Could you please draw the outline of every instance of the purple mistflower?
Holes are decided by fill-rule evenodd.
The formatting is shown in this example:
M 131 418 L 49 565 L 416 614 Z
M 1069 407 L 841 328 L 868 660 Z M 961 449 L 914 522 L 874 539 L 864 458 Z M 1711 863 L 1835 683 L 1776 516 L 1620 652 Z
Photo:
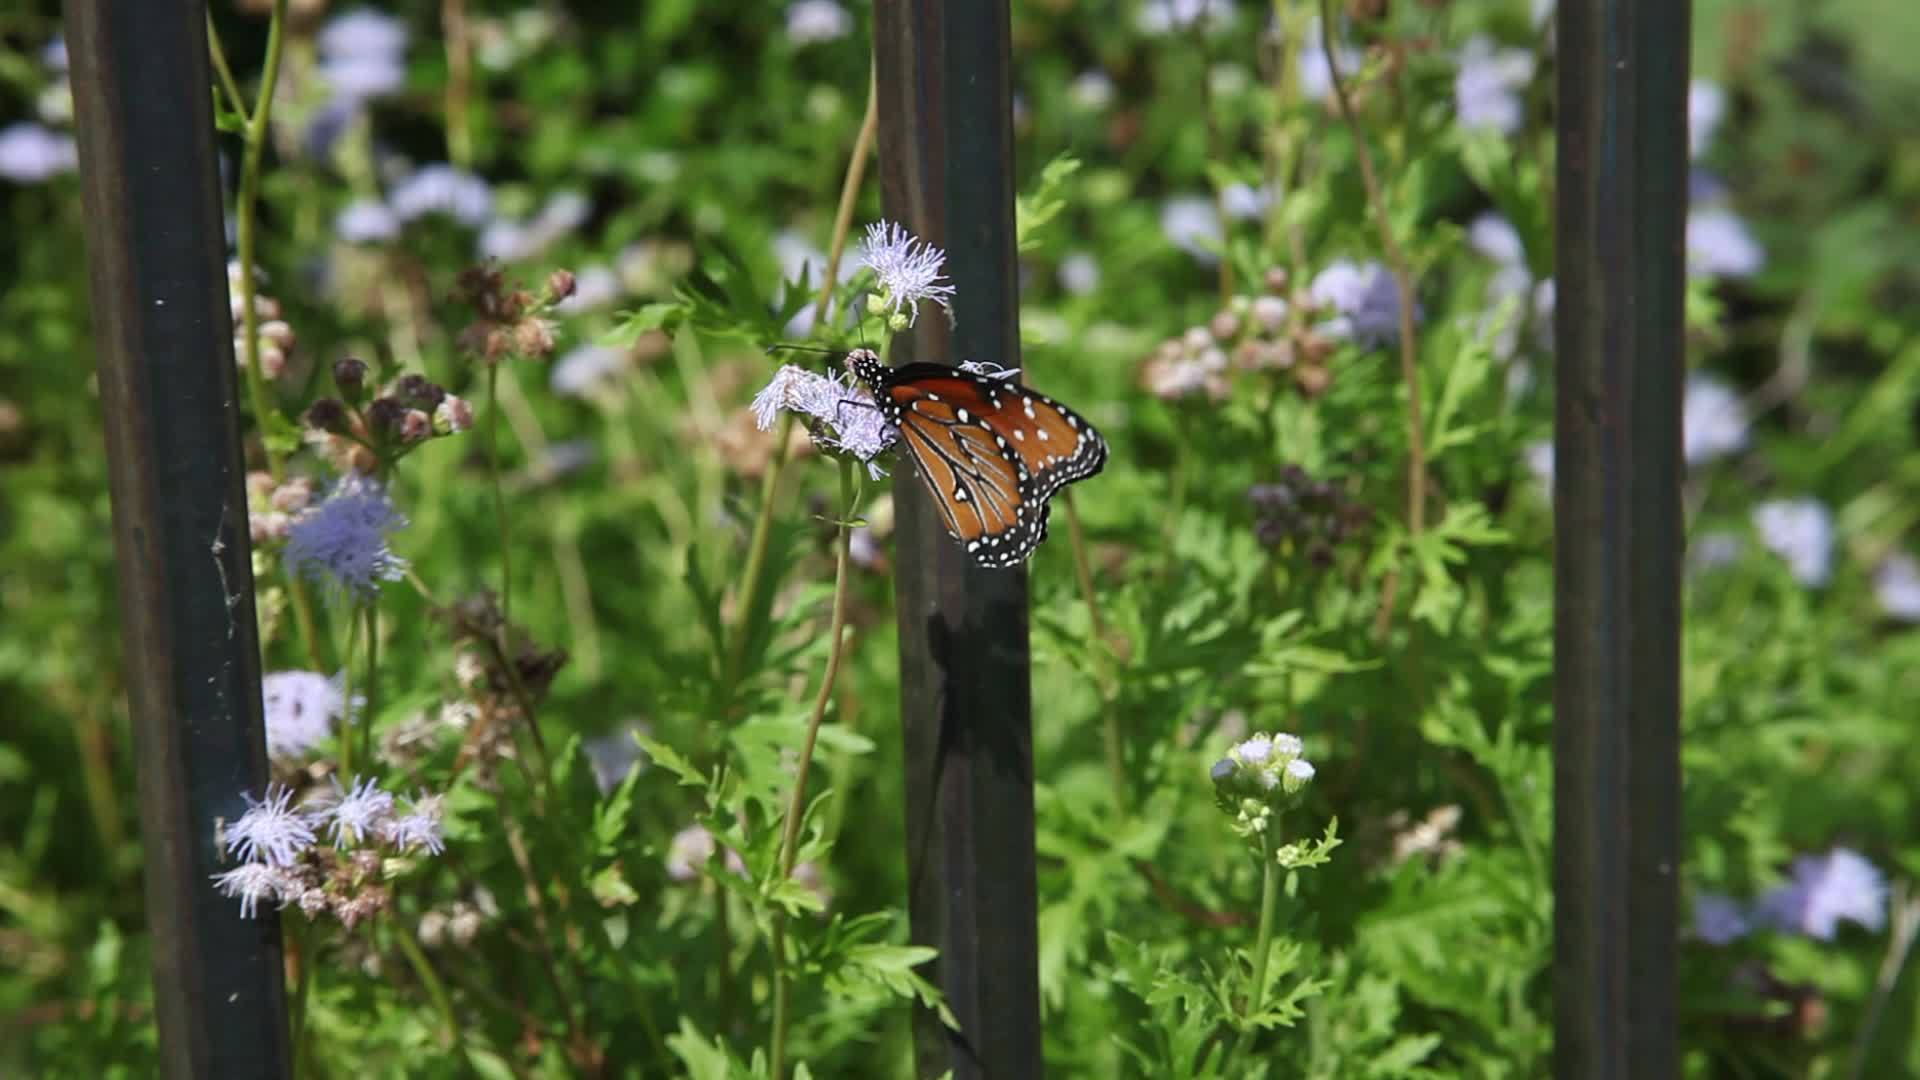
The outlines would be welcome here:
M 1843 847 L 1822 856 L 1802 856 L 1794 859 L 1791 881 L 1766 894 L 1758 903 L 1758 912 L 1766 925 L 1824 941 L 1833 940 L 1841 920 L 1853 922 L 1869 930 L 1878 931 L 1885 925 L 1888 889 L 1883 875 L 1864 856 Z
M 789 6 L 786 13 L 786 34 L 796 46 L 840 39 L 851 33 L 854 27 L 853 17 L 847 10 L 833 0 L 799 0 Z
M 1701 464 L 1746 448 L 1748 439 L 1748 423 L 1744 407 L 1738 396 L 1725 384 L 1707 375 L 1696 374 L 1688 377 L 1683 404 L 1683 457 L 1689 465 Z
M 1697 159 L 1711 142 L 1726 112 L 1727 100 L 1725 90 L 1711 80 L 1695 79 L 1689 84 L 1688 105 L 1690 157 Z
M 1497 212 L 1487 211 L 1476 217 L 1468 229 L 1469 245 L 1482 255 L 1503 266 L 1525 264 L 1524 244 L 1518 231 L 1508 219 Z
M 281 868 L 255 862 L 249 862 L 227 871 L 212 876 L 216 890 L 226 897 L 240 899 L 240 912 L 243 918 L 255 918 L 261 901 L 278 902 L 282 907 L 299 891 L 299 887 Z
M 1210 265 L 1218 261 L 1223 235 L 1218 208 L 1212 198 L 1196 195 L 1178 195 L 1169 198 L 1162 204 L 1160 222 L 1162 231 L 1172 245 L 1186 252 L 1204 264 Z
M 270 756 L 281 758 L 299 757 L 331 734 L 335 722 L 346 717 L 347 704 L 341 680 L 306 671 L 283 671 L 267 674 L 262 681 L 267 748 Z
M 1765 265 L 1765 252 L 1742 219 L 1730 209 L 1722 206 L 1707 206 L 1690 209 L 1686 226 L 1686 258 L 1690 272 L 1707 277 L 1749 277 L 1759 272 Z
M 885 474 L 873 460 L 892 445 L 898 434 L 866 391 L 841 374 L 827 376 L 793 365 L 782 366 L 751 403 L 758 429 L 770 430 L 779 412 L 788 411 L 811 419 L 810 427 L 816 443 L 828 451 L 843 450 L 868 465 L 870 473 L 876 480 Z
M 1753 927 L 1751 918 L 1742 904 L 1727 895 L 1703 891 L 1695 894 L 1693 901 L 1693 933 L 1701 940 L 1713 946 L 1724 946 L 1750 933 Z
M 1317 305 L 1335 311 L 1336 318 L 1318 327 L 1324 335 L 1337 338 L 1350 338 L 1363 347 L 1374 347 L 1397 340 L 1399 335 L 1399 289 L 1393 274 L 1379 262 L 1359 264 L 1346 260 L 1337 260 L 1321 270 L 1309 285 L 1309 295 Z
M 645 768 L 648 759 L 635 737 L 636 733 L 645 733 L 645 727 L 636 723 L 629 723 L 608 734 L 583 739 L 581 747 L 593 771 L 597 787 L 604 794 L 619 786 L 635 768 Z
M 325 813 L 335 847 L 361 844 L 367 838 L 383 834 L 393 817 L 394 799 L 391 794 L 380 789 L 376 780 L 370 777 L 361 779 L 349 790 L 343 792 L 336 789 L 336 799 Z
M 1456 113 L 1460 125 L 1469 129 L 1489 129 L 1510 135 L 1520 128 L 1524 119 L 1524 106 L 1518 91 L 1533 79 L 1536 59 L 1529 50 L 1499 49 L 1485 36 L 1475 36 L 1468 41 L 1459 55 L 1454 90 Z
M 445 795 L 428 796 L 422 795 L 413 799 L 407 815 L 389 818 L 383 825 L 383 838 L 395 849 L 402 852 L 418 849 L 437 856 L 445 850 L 441 824 L 444 813 Z
M 898 316 L 905 307 L 908 326 L 915 324 L 919 302 L 933 300 L 952 314 L 951 299 L 955 290 L 951 284 L 942 284 L 945 254 L 942 250 L 917 239 L 900 225 L 883 221 L 867 226 L 862 259 L 874 271 L 881 288 L 880 301 L 886 305 L 890 316 Z
M 1883 610 L 1892 618 L 1906 622 L 1920 621 L 1920 563 L 1906 553 L 1895 553 L 1883 560 L 1873 574 L 1873 585 L 1876 597 Z
M 1140 9 L 1137 20 L 1138 29 L 1143 33 L 1157 36 L 1188 29 L 1205 18 L 1210 27 L 1223 27 L 1233 16 L 1232 0 L 1149 0 Z
M 583 396 L 598 387 L 615 382 L 628 369 L 628 354 L 624 349 L 602 345 L 588 344 L 576 347 L 554 363 L 549 375 L 550 388 L 557 394 L 576 397 Z
M 1095 290 L 1100 283 L 1101 271 L 1098 259 L 1086 252 L 1073 252 L 1062 259 L 1057 271 L 1061 287 L 1073 295 L 1085 295 Z
M 1266 185 L 1257 187 L 1241 182 L 1234 182 L 1225 186 L 1220 192 L 1220 202 L 1229 218 L 1235 220 L 1254 220 L 1264 214 L 1274 201 L 1273 187 Z
M 289 569 L 352 599 L 369 600 L 377 593 L 381 582 L 401 579 L 408 562 L 393 553 L 386 542 L 388 534 L 408 524 L 406 518 L 396 510 L 383 488 L 371 479 L 352 475 L 342 479 L 325 501 L 303 513 L 290 527 L 285 555 Z
M 1709 572 L 1732 564 L 1738 560 L 1745 550 L 1745 543 L 1740 535 L 1724 531 L 1716 531 L 1706 533 L 1687 543 L 1686 565 L 1688 572 L 1696 574 Z
M 1523 452 L 1523 457 L 1526 468 L 1547 490 L 1550 497 L 1554 481 L 1555 463 L 1555 446 L 1553 440 L 1543 440 L 1530 444 Z
M 1753 523 L 1766 547 L 1786 561 L 1793 575 L 1801 584 L 1811 587 L 1824 586 L 1830 578 L 1835 537 L 1831 514 L 1819 500 L 1808 497 L 1770 500 L 1753 509 Z
M 18 122 L 0 130 L 0 178 L 19 184 L 37 184 L 75 170 L 78 164 L 76 144 L 73 139 L 36 123 Z
M 1111 104 L 1115 96 L 1115 86 L 1111 77 L 1099 69 L 1089 69 L 1076 77 L 1068 87 L 1068 100 L 1077 108 L 1090 112 L 1102 110 Z
M 492 211 L 492 193 L 486 182 L 473 174 L 446 164 L 432 164 L 417 170 L 400 183 L 391 194 L 389 203 L 396 216 L 403 222 L 409 222 L 433 213 L 444 214 L 469 227 L 476 227 L 486 222 Z
M 332 18 L 318 35 L 319 74 L 340 100 L 357 103 L 393 94 L 404 87 L 406 78 L 404 58 L 409 33 L 403 20 L 362 7 Z
M 401 223 L 393 211 L 385 204 L 377 200 L 361 199 L 348 204 L 335 216 L 334 226 L 336 235 L 346 243 L 356 245 L 374 244 L 392 240 L 399 234 Z
M 292 806 L 293 790 L 283 785 L 269 785 L 264 798 L 256 800 L 249 795 L 242 795 L 249 808 L 241 818 L 225 829 L 226 851 L 249 863 L 257 862 L 275 866 L 287 866 L 316 841 L 312 818 Z

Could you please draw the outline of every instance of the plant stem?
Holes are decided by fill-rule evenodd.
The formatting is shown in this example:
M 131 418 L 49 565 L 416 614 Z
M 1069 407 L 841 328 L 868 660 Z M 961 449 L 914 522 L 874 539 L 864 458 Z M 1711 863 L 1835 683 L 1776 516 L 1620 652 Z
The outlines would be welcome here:
M 244 99 L 226 56 L 215 25 L 210 8 L 207 13 L 207 26 L 210 58 L 229 109 L 244 119 L 249 113 Z
M 1338 70 L 1332 38 L 1336 25 L 1329 0 L 1320 0 L 1321 22 L 1321 46 L 1328 64 L 1331 83 L 1338 109 L 1353 138 L 1370 211 L 1375 220 L 1385 258 L 1391 267 L 1398 293 L 1400 368 L 1408 396 L 1407 415 L 1409 458 L 1407 518 L 1410 542 L 1417 542 L 1424 528 L 1427 480 L 1427 469 L 1414 321 L 1414 302 L 1411 268 L 1405 254 L 1394 237 L 1383 196 L 1363 130 L 1353 110 L 1344 80 Z M 1383 588 L 1382 608 L 1376 630 L 1383 633 L 1392 611 L 1397 575 L 1389 577 Z
M 1076 574 L 1088 611 L 1096 655 L 1103 658 L 1099 689 L 1103 707 L 1105 752 L 1116 808 L 1124 815 L 1131 805 L 1128 779 L 1124 768 L 1123 741 L 1116 701 L 1119 659 L 1108 636 L 1102 619 L 1083 531 L 1072 492 L 1064 491 L 1070 543 L 1074 556 Z
M 339 776 L 349 786 L 353 781 L 353 743 L 353 659 L 361 624 L 360 620 L 350 614 L 348 618 L 348 639 L 342 662 L 342 688 L 343 712 L 339 737 Z
M 1280 868 L 1275 855 L 1279 821 L 1277 815 L 1262 836 L 1261 856 L 1263 867 L 1263 882 L 1260 914 L 1256 934 L 1253 979 L 1248 996 L 1248 1007 L 1245 1015 L 1250 1019 L 1262 1006 L 1266 985 L 1272 933 L 1280 879 Z
M 771 529 L 778 480 L 787 462 L 794 421 L 791 413 L 783 413 L 777 431 L 774 452 L 763 480 L 761 502 L 749 546 L 748 559 L 741 581 L 739 617 L 727 649 L 720 684 L 725 708 L 730 709 L 742 668 L 752 614 L 758 605 Z M 823 327 L 831 314 L 834 287 L 869 156 L 877 135 L 877 98 L 873 75 L 870 70 L 869 93 L 866 111 L 849 159 L 839 199 L 825 273 L 816 307 L 816 325 Z
M 779 881 L 784 882 L 790 877 L 795 864 L 810 765 L 819 732 L 841 663 L 848 591 L 851 534 L 856 507 L 856 464 L 848 458 L 840 462 L 840 500 L 842 512 L 837 541 L 834 595 L 829 635 L 830 647 L 827 663 L 801 748 L 796 778 L 784 825 L 779 864 Z M 784 1075 L 791 980 L 785 957 L 786 915 L 783 908 L 774 908 L 772 956 L 775 973 L 771 1076 L 777 1080 Z
M 500 536 L 501 567 L 500 607 L 503 630 L 511 624 L 510 609 L 512 576 L 511 565 L 510 521 L 507 510 L 500 463 L 499 428 L 502 406 L 498 392 L 499 360 L 488 363 L 487 376 L 489 404 L 488 463 L 496 521 Z
M 377 602 L 369 601 L 365 606 L 367 645 L 367 665 L 365 697 L 365 703 L 361 724 L 362 748 L 367 764 L 370 769 L 373 761 L 372 751 L 373 741 L 372 735 L 378 704 L 378 689 L 379 639 L 377 609 Z
M 256 284 L 254 273 L 256 262 L 256 220 L 262 158 L 282 53 L 287 0 L 274 0 L 258 100 L 246 123 L 240 184 L 236 207 L 237 259 L 239 266 L 245 369 L 249 398 L 261 436 L 270 472 L 276 484 L 284 479 L 285 469 L 283 457 L 275 448 L 266 426 L 274 408 L 261 367 Z M 230 93 L 238 94 L 229 69 L 226 76 Z M 210 38 L 215 37 L 209 21 Z
M 393 937 L 397 945 L 409 963 L 442 1019 L 444 1026 L 443 1044 L 459 1049 L 465 1058 L 465 1050 L 456 1013 L 442 981 L 432 967 L 413 935 L 402 926 L 395 925 Z
M 464 0 L 443 0 L 441 7 L 441 21 L 445 42 L 448 76 L 444 102 L 449 162 L 462 169 L 471 167 L 473 154 L 469 104 L 471 91 L 471 44 Z

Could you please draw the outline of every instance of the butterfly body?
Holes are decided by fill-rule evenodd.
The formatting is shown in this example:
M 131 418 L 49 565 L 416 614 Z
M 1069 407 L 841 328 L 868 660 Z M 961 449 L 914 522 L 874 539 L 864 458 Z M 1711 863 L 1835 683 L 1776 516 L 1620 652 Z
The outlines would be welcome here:
M 977 564 L 1007 568 L 1023 562 L 1046 536 L 1050 498 L 1067 484 L 1095 475 L 1104 466 L 1108 451 L 1104 439 L 1087 421 L 1060 403 L 1007 379 L 927 362 L 888 369 L 871 350 L 861 349 L 847 355 L 848 369 L 874 393 L 877 407 L 898 432 L 939 510 L 945 527 Z

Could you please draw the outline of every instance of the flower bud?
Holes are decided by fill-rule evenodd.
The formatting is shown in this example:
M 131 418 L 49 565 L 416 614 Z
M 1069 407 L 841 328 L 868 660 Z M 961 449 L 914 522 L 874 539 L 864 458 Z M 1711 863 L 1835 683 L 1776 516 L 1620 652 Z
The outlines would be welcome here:
M 403 403 L 414 408 L 431 411 L 446 397 L 446 391 L 423 375 L 418 373 L 411 373 L 404 376 L 395 384 L 393 395 Z
M 446 395 L 436 408 L 434 414 L 434 427 L 436 434 L 449 435 L 469 430 L 475 421 L 471 404 L 464 399 L 453 395 Z
M 365 382 L 368 369 L 365 362 L 353 357 L 347 357 L 335 362 L 332 371 L 334 381 L 343 398 L 348 402 L 358 404 L 364 397 Z
M 344 434 L 347 430 L 347 410 L 339 400 L 331 398 L 320 398 L 313 402 L 305 412 L 304 417 L 306 424 L 314 429 L 332 434 Z
M 576 278 L 573 272 L 563 269 L 559 269 L 552 272 L 548 279 L 547 286 L 548 299 L 550 303 L 557 303 L 574 295 L 576 288 Z
M 902 312 L 896 312 L 889 317 L 887 323 L 890 330 L 896 333 L 906 330 L 912 324 L 909 316 Z
M 418 409 L 410 409 L 405 412 L 402 418 L 400 428 L 400 437 L 402 442 L 409 444 L 421 442 L 431 437 L 433 433 L 432 420 L 428 413 Z
M 381 397 L 370 403 L 366 410 L 367 421 L 371 434 L 377 439 L 386 439 L 396 436 L 399 432 L 407 410 L 399 401 L 389 397 Z
M 1281 774 L 1281 788 L 1287 795 L 1297 795 L 1313 780 L 1316 770 L 1306 759 L 1295 758 L 1286 765 Z
M 1284 293 L 1288 287 L 1289 277 L 1285 268 L 1275 266 L 1267 269 L 1263 277 L 1263 284 L 1268 292 L 1276 294 Z
M 1211 319 L 1208 328 L 1214 340 L 1220 342 L 1230 342 L 1239 335 L 1241 328 L 1241 319 L 1231 311 L 1221 311 Z

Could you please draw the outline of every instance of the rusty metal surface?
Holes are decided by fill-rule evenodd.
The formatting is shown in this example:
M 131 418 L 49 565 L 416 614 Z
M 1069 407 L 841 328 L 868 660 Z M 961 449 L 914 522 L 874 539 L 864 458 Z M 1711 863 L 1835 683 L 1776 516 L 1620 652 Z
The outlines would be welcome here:
M 277 918 L 241 919 L 236 903 L 215 894 L 209 877 L 221 869 L 213 821 L 243 812 L 242 792 L 259 791 L 266 768 L 236 385 L 202 3 L 126 3 L 68 0 L 66 23 L 76 110 L 101 401 L 105 416 L 129 702 L 134 729 L 162 1067 L 172 1077 L 285 1076 L 291 1074 Z
M 934 975 L 963 1029 L 951 1033 L 924 1009 L 915 1016 L 916 1065 L 919 1076 L 1019 1078 L 1041 1071 L 1026 571 L 978 569 L 946 534 L 910 467 L 896 473 L 897 583 L 908 809 L 909 883 L 913 940 L 941 950 Z M 926 311 L 913 333 L 895 340 L 892 362 L 986 360 L 1019 367 L 1012 169 L 1009 10 L 1006 0 L 972 5 L 879 0 L 875 17 L 876 74 L 879 100 L 879 169 L 885 214 L 948 252 L 947 271 L 956 288 L 954 325 L 937 311 Z
M 1667 0 L 1562 0 L 1557 12 L 1558 86 L 1555 721 L 1555 1075 L 1564 1078 L 1657 1078 L 1677 1075 L 1677 879 L 1680 851 L 1681 408 L 1685 362 L 1683 316 L 1689 4 Z

